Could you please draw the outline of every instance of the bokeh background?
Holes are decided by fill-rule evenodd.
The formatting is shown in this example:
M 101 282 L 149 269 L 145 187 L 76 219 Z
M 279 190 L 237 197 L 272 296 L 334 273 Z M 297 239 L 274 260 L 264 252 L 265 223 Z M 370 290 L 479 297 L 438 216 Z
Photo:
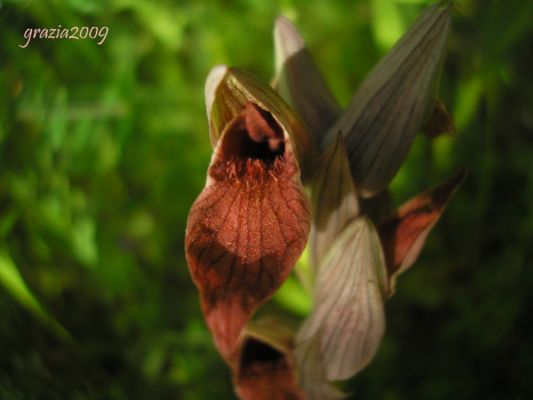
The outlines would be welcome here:
M 368 71 L 431 0 L 230 0 L 226 1 L 48 0 L 3 0 L 0 9 L 0 400 L 64 399 L 233 399 L 229 373 L 212 345 L 184 259 L 183 242 L 187 212 L 203 185 L 210 155 L 202 87 L 209 69 L 218 62 L 241 66 L 269 81 L 273 72 L 272 23 L 277 14 L 285 14 L 296 22 L 335 94 L 345 105 Z M 388 331 L 374 363 L 345 386 L 355 399 L 416 400 L 443 399 L 533 399 L 533 210 L 533 2 L 529 0 L 457 0 L 440 94 L 457 121 L 458 134 L 433 140 L 420 136 L 392 186 L 396 205 L 466 166 L 470 174 L 430 237 L 417 265 L 400 279 L 397 293 L 387 305 Z M 93 40 L 35 40 L 22 49 L 24 29 L 58 27 L 109 26 L 109 35 L 101 47 Z M 310 308 L 309 298 L 296 286 L 277 296 L 273 305 L 300 319 Z

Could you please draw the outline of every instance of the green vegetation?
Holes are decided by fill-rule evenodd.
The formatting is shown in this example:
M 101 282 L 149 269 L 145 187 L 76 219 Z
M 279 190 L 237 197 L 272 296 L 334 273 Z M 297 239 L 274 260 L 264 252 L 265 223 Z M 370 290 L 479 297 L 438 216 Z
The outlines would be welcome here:
M 215 350 L 200 313 L 197 290 L 192 283 L 184 260 L 183 239 L 188 210 L 203 186 L 210 153 L 203 95 L 203 81 L 212 65 L 226 63 L 249 69 L 268 81 L 273 73 L 272 23 L 278 14 L 288 15 L 300 29 L 335 94 L 345 105 L 367 72 L 431 0 L 234 0 L 230 1 L 50 0 L 0 0 L 0 329 L 0 398 L 6 400 L 57 399 L 233 399 L 229 373 Z M 388 330 L 376 360 L 347 387 L 356 399 L 414 400 L 419 399 L 525 399 L 533 396 L 533 324 L 526 307 L 533 301 L 533 134 L 533 51 L 533 1 L 458 0 L 440 91 L 442 99 L 457 120 L 458 134 L 431 140 L 420 135 L 392 187 L 397 204 L 466 166 L 471 172 L 430 237 L 417 265 L 399 281 L 397 294 L 387 305 Z M 94 40 L 33 40 L 23 49 L 26 28 L 109 26 L 109 35 L 101 46 Z M 273 305 L 298 319 L 310 305 L 302 289 L 287 287 Z

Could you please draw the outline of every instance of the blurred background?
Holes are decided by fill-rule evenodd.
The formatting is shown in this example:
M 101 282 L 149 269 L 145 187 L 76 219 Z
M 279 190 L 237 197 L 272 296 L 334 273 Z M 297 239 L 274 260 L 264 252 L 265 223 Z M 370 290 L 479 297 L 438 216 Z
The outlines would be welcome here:
M 203 186 L 210 153 L 202 87 L 209 69 L 218 62 L 241 66 L 269 81 L 273 72 L 272 22 L 277 15 L 284 14 L 295 21 L 334 92 L 344 106 L 367 72 L 428 4 L 430 0 L 230 0 L 226 1 L 48 0 L 3 0 L 0 9 L 0 400 L 62 399 L 233 399 L 229 373 L 210 340 L 184 259 L 183 242 L 188 209 Z M 454 12 L 454 24 L 440 90 L 441 97 L 456 119 L 458 134 L 431 140 L 420 135 L 392 187 L 396 205 L 466 166 L 470 174 L 432 234 L 416 266 L 399 280 L 397 293 L 387 305 L 388 327 L 384 342 L 372 365 L 345 386 L 355 399 L 416 400 L 437 399 L 533 399 L 533 326 L 530 308 L 533 299 L 533 1 L 458 0 Z M 101 46 L 94 40 L 33 40 L 23 49 L 26 28 L 109 26 L 109 35 Z M 273 304 L 300 319 L 309 311 L 310 299 L 297 287 L 282 291 Z

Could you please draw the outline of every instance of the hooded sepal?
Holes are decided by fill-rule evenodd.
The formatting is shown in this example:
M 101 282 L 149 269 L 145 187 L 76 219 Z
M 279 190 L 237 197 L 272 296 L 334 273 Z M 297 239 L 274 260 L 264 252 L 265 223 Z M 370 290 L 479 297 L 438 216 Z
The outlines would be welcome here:
M 336 141 L 332 143 L 321 155 L 317 164 L 316 173 L 312 180 L 311 191 L 311 200 L 313 217 L 312 222 L 312 229 L 310 239 L 310 249 L 313 264 L 316 268 L 337 237 L 342 231 L 359 213 L 359 205 L 346 154 L 346 150 L 342 136 L 338 135 Z
M 428 117 L 434 102 L 439 74 L 450 26 L 449 5 L 434 5 L 423 13 L 404 36 L 376 66 L 360 86 L 346 110 L 328 133 L 328 141 L 333 141 L 338 132 L 341 132 L 345 140 L 352 173 L 359 191 L 365 197 L 373 195 L 385 188 L 395 175 L 407 155 L 416 133 L 420 131 Z
M 332 246 L 319 269 L 315 286 L 315 304 L 312 313 L 299 330 L 296 341 L 296 347 L 319 334 L 320 341 L 319 352 L 323 363 L 326 379 L 332 381 L 346 379 L 351 377 L 367 365 L 373 358 L 381 341 L 385 327 L 384 304 L 386 293 L 386 270 L 384 258 L 378 234 L 371 221 L 366 216 L 360 216 L 353 221 L 341 234 Z
M 276 65 L 276 76 L 273 82 L 273 86 L 289 104 L 291 104 L 311 130 L 317 144 L 321 144 L 329 128 L 341 113 L 341 108 L 330 91 L 324 79 L 318 70 L 303 40 L 294 25 L 286 17 L 280 17 L 275 21 L 274 34 Z
M 216 66 L 211 71 L 206 82 L 205 91 L 206 105 L 208 116 L 211 144 L 215 147 L 227 125 L 241 112 L 246 104 L 251 102 L 259 109 L 269 114 L 281 128 L 287 141 L 291 142 L 297 163 L 301 171 L 303 181 L 307 181 L 312 173 L 312 167 L 316 161 L 317 147 L 311 134 L 300 118 L 286 102 L 268 85 L 253 75 L 243 70 L 221 66 Z
M 337 400 L 345 398 L 345 394 L 326 378 L 324 359 L 321 349 L 321 340 L 320 331 L 311 338 L 300 342 L 294 351 L 299 378 L 299 384 L 306 396 L 306 400 Z
M 389 296 L 393 295 L 397 276 L 406 271 L 417 259 L 431 230 L 440 218 L 448 202 L 466 176 L 466 171 L 462 170 L 439 186 L 415 197 L 400 207 L 394 216 L 379 225 L 379 233 L 383 246 L 387 263 Z

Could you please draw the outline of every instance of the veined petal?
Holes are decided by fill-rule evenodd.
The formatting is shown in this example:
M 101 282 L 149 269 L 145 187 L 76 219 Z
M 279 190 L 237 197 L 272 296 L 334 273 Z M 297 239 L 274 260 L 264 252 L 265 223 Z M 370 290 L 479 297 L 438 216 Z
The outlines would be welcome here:
M 288 399 L 303 400 L 304 396 L 294 376 L 294 364 L 291 351 L 293 336 L 293 332 L 278 321 L 269 318 L 249 323 L 244 331 L 240 358 L 235 375 L 235 381 L 239 397 L 244 400 L 283 400 Z
M 366 366 L 375 355 L 383 335 L 385 326 L 384 309 L 384 301 L 386 293 L 386 269 L 379 237 L 372 223 L 367 217 L 362 216 L 355 219 L 341 234 L 331 248 L 319 269 L 316 285 L 314 310 L 311 315 L 304 323 L 298 333 L 296 342 L 297 346 L 317 335 L 320 337 L 320 356 L 323 361 L 326 378 L 331 381 L 349 378 Z
M 379 226 L 379 231 L 386 257 L 389 280 L 389 295 L 393 294 L 397 276 L 407 270 L 416 260 L 421 251 L 429 233 L 440 217 L 450 198 L 464 179 L 466 174 L 466 170 L 461 170 L 454 176 L 439 186 L 415 197 L 399 208 L 395 216 L 386 221 Z
M 313 167 L 316 160 L 317 149 L 313 137 L 298 115 L 293 110 L 271 87 L 248 72 L 235 68 L 230 68 L 223 66 L 217 66 L 211 71 L 206 82 L 206 102 L 212 146 L 216 145 L 228 123 L 241 113 L 246 103 L 251 102 L 264 111 L 270 113 L 273 118 L 282 129 L 292 144 L 294 154 L 304 182 L 311 176 Z
M 313 178 L 311 200 L 313 213 L 312 228 L 310 239 L 310 247 L 312 259 L 315 267 L 319 265 L 320 261 L 329 249 L 337 237 L 342 231 L 359 213 L 358 201 L 351 174 L 342 135 L 338 135 L 337 140 L 330 145 L 321 156 L 318 162 L 315 176 Z
M 345 139 L 352 172 L 357 188 L 364 197 L 370 196 L 385 188 L 395 175 L 407 155 L 416 133 L 420 131 L 429 114 L 434 103 L 436 87 L 450 26 L 449 6 L 434 5 L 423 13 L 404 36 L 370 73 L 357 91 L 347 109 L 328 133 L 328 140 L 334 141 L 334 136 L 341 132 Z
M 341 113 L 341 108 L 330 91 L 324 79 L 318 70 L 303 40 L 294 25 L 286 17 L 279 17 L 275 22 L 274 33 L 276 64 L 276 76 L 273 83 L 274 87 L 290 105 L 291 104 L 309 127 L 315 138 L 317 144 L 321 143 L 330 127 Z
M 257 307 L 266 301 L 287 277 L 305 247 L 310 226 L 310 206 L 300 181 L 299 171 L 292 143 L 273 115 L 248 100 L 222 132 L 211 161 L 206 186 L 193 205 L 188 218 L 185 243 L 187 260 L 192 277 L 199 289 L 206 322 L 213 334 L 217 347 L 226 360 L 233 362 L 238 353 L 241 332 Z
M 294 352 L 299 375 L 299 383 L 306 396 L 306 400 L 336 400 L 344 398 L 345 394 L 335 387 L 331 382 L 327 380 L 325 373 L 325 367 L 322 353 L 320 349 L 321 345 L 321 335 L 318 333 L 310 339 L 299 343 Z

